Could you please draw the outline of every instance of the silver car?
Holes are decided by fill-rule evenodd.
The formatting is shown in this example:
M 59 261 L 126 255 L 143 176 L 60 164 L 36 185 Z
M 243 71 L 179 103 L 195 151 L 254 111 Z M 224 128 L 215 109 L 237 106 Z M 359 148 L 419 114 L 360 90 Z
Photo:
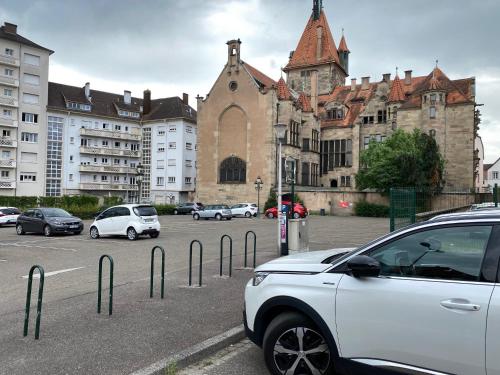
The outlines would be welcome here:
M 230 208 L 226 205 L 208 205 L 201 208 L 197 211 L 193 213 L 193 218 L 196 220 L 200 220 L 200 218 L 207 220 L 213 218 L 213 219 L 222 220 L 224 217 L 227 221 L 232 219 L 232 213 Z

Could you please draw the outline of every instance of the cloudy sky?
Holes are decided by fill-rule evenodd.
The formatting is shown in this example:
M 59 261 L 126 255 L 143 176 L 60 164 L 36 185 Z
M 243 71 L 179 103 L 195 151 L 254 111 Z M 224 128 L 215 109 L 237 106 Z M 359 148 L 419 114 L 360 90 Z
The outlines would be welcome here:
M 18 24 L 18 33 L 56 52 L 51 56 L 50 81 L 79 86 L 90 80 L 91 88 L 114 92 L 132 91 L 134 96 L 141 96 L 144 89 L 150 88 L 154 98 L 189 93 L 192 106 L 196 105 L 194 98 L 197 94 L 206 95 L 226 61 L 226 41 L 238 37 L 242 40 L 242 58 L 275 79 L 280 76 L 280 67 L 286 65 L 289 52 L 295 48 L 312 9 L 312 0 L 41 0 L 1 0 L 0 5 L 0 22 L 6 21 Z M 415 75 L 428 75 L 438 59 L 440 68 L 451 78 L 477 77 L 477 102 L 485 104 L 480 134 L 485 144 L 487 162 L 494 162 L 500 155 L 500 51 L 498 38 L 500 34 L 500 0 L 494 0 L 375 0 L 324 0 L 324 6 L 334 37 L 338 44 L 343 27 L 351 53 L 351 77 L 369 76 L 378 81 L 384 72 L 394 73 L 397 65 L 401 70 L 413 69 Z

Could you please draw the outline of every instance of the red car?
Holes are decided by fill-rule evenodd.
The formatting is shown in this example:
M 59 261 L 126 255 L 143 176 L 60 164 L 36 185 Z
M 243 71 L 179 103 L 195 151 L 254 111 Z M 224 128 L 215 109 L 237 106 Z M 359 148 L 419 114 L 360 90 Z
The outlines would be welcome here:
M 298 203 L 294 203 L 294 213 L 293 215 L 294 219 L 303 218 L 307 216 L 308 212 L 307 210 L 302 204 Z M 265 211 L 265 215 L 266 217 L 271 219 L 273 218 L 277 218 L 278 210 L 277 212 L 277 207 L 273 207 L 271 208 L 270 208 Z M 283 201 L 282 204 L 285 205 L 291 206 L 291 202 L 289 201 Z

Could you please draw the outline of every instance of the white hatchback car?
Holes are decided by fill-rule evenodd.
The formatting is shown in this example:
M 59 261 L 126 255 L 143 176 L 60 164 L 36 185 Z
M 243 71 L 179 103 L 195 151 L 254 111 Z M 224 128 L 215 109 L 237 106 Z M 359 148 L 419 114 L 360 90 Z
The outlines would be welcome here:
M 0 225 L 12 224 L 15 225 L 18 217 L 21 213 L 17 208 L 11 207 L 0 207 Z
M 479 215 L 472 213 L 468 215 L 443 217 L 410 226 L 389 234 L 356 249 L 342 249 L 299 254 L 274 260 L 257 268 L 254 277 L 246 286 L 244 320 L 248 337 L 263 349 L 267 365 L 273 375 L 331 374 L 494 375 L 500 375 L 500 359 L 498 352 L 500 345 L 500 214 Z
M 257 204 L 253 203 L 240 203 L 232 206 L 231 207 L 231 211 L 233 216 L 243 216 L 249 218 L 257 215 L 258 207 L 257 209 Z
M 129 240 L 136 240 L 141 235 L 148 235 L 152 238 L 156 238 L 159 236 L 161 227 L 158 218 L 156 209 L 152 206 L 148 205 L 129 204 L 127 205 L 122 205 L 109 208 L 98 215 L 90 227 L 90 234 L 91 238 L 96 239 L 104 235 L 120 235 L 127 236 Z

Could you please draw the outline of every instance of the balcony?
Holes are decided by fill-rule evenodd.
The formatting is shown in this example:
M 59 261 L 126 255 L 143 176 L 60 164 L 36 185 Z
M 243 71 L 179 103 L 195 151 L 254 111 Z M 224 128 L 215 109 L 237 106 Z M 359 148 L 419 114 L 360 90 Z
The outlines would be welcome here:
M 16 160 L 12 159 L 1 159 L 0 162 L 0 168 L 16 168 Z
M 16 187 L 16 182 L 14 181 L 0 180 L 0 189 L 15 189 Z
M 79 188 L 80 190 L 93 191 L 137 191 L 138 189 L 137 185 L 124 184 L 102 183 L 80 183 Z
M 7 127 L 18 127 L 18 121 L 11 118 L 5 117 L 4 117 L 0 115 L 0 126 Z
M 116 156 L 125 156 L 137 158 L 141 158 L 141 151 L 135 151 L 123 149 L 104 148 L 100 147 L 92 147 L 80 146 L 80 153 L 85 154 L 97 155 Z
M 20 64 L 20 63 L 19 59 L 13 56 L 8 55 L 0 54 L 0 63 L 5 65 L 14 66 L 19 66 Z
M 19 80 L 15 78 L 10 76 L 0 75 L 0 84 L 15 87 L 19 87 Z
M 80 172 L 102 173 L 123 174 L 128 174 L 135 175 L 138 171 L 134 168 L 114 166 L 107 166 L 85 165 L 81 165 L 80 168 Z
M 10 106 L 14 107 L 18 107 L 18 100 L 12 97 L 4 96 L 0 96 L 0 105 Z
M 17 141 L 9 137 L 0 137 L 0 147 L 13 147 L 13 148 L 17 147 Z
M 130 133 L 118 131 L 105 130 L 99 129 L 94 129 L 80 128 L 80 134 L 86 136 L 93 137 L 108 138 L 124 140 L 141 141 L 141 135 L 140 131 L 134 131 Z

